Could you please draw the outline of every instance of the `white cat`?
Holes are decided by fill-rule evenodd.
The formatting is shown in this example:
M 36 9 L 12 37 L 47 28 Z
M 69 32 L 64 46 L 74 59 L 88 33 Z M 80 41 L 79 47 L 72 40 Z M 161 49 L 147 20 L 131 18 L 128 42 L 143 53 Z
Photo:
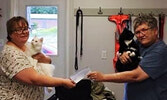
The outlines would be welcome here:
M 54 74 L 54 72 L 55 66 L 51 64 L 41 63 L 37 63 L 37 60 L 32 58 L 32 55 L 36 54 L 43 51 L 40 50 L 42 50 L 43 38 L 39 38 L 36 36 L 32 39 L 31 43 L 27 43 L 26 46 L 27 44 L 27 50 L 25 52 L 28 57 L 28 58 L 33 66 L 34 66 L 34 69 L 41 74 L 47 75 L 49 76 L 53 76 Z M 52 87 L 48 87 L 48 92 L 51 92 L 53 88 Z
M 28 47 L 26 51 L 26 54 L 30 56 L 34 55 L 40 52 L 41 52 L 42 48 L 43 40 L 43 38 L 39 38 L 36 36 L 31 40 L 30 44 L 28 41 L 27 45 Z

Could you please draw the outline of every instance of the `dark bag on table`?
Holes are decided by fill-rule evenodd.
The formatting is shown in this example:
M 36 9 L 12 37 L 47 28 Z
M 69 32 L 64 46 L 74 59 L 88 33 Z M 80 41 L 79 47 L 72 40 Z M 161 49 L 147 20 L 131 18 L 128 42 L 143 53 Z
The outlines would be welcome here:
M 93 100 L 90 94 L 91 94 L 91 81 L 87 79 L 84 79 L 80 81 L 76 84 L 76 87 L 69 89 L 66 88 L 61 86 L 59 87 L 55 87 L 55 94 L 47 100 L 58 100 L 56 99 L 61 100 Z

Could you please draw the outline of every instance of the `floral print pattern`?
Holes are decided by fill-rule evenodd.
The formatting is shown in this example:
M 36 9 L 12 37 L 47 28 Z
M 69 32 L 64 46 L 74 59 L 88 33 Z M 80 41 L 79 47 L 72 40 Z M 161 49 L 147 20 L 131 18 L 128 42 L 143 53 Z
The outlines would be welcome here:
M 18 49 L 12 46 L 6 45 L 5 45 L 0 55 L 0 71 L 1 69 L 0 78 L 0 100 L 43 100 L 44 96 L 44 91 L 43 87 L 38 86 L 30 85 L 20 82 L 19 82 L 13 78 L 17 73 L 25 69 L 25 68 L 29 68 L 33 66 L 31 64 L 30 62 L 25 54 L 25 53 Z

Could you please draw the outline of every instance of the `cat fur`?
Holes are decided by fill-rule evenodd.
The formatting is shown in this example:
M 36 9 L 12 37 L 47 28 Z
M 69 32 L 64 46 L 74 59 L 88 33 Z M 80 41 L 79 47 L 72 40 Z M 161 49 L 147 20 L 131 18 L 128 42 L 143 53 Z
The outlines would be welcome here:
M 124 52 L 128 53 L 132 62 L 129 62 L 125 64 L 122 64 L 120 60 L 118 59 L 116 63 L 116 71 L 119 72 L 132 70 L 136 68 L 137 68 L 138 64 L 139 64 L 140 58 L 139 48 L 134 39 L 132 38 L 134 38 L 134 34 L 126 28 L 125 28 L 121 34 L 119 38 L 119 42 L 120 46 L 119 51 L 119 55 L 120 55 Z
M 35 70 L 39 73 L 44 75 L 51 76 L 51 78 L 54 74 L 55 66 L 51 64 L 42 63 L 38 63 L 37 60 L 32 58 L 32 55 L 34 55 L 43 51 L 40 50 L 42 50 L 43 38 L 39 38 L 36 36 L 30 41 L 32 42 L 28 43 L 30 42 L 26 43 L 27 47 L 27 50 L 25 52 L 27 56 L 30 61 L 30 62 L 34 67 Z M 47 87 L 49 93 L 50 92 L 51 92 L 53 88 L 51 87 Z

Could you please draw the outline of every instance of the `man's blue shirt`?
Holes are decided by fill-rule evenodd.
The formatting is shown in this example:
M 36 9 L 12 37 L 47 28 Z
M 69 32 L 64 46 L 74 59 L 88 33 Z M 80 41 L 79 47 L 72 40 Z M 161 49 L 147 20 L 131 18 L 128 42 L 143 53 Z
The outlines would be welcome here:
M 142 57 L 142 58 L 139 64 L 145 73 L 146 72 L 149 76 L 149 78 L 143 81 L 139 82 L 128 83 L 126 89 L 126 93 L 128 100 L 167 100 L 167 46 L 163 41 L 159 41 L 146 48 L 139 44 L 140 49 L 140 53 Z

